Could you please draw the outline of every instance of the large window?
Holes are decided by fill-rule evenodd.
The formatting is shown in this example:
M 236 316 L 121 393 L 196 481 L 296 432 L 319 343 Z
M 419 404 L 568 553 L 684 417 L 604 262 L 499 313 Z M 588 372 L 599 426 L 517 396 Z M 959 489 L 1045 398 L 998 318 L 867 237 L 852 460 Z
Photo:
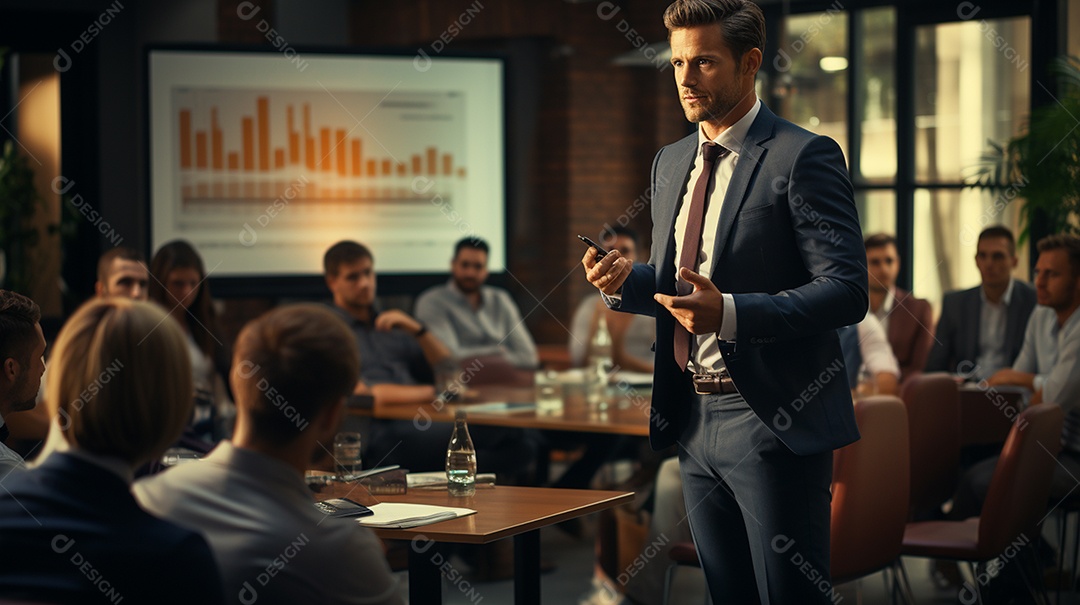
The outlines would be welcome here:
M 916 295 L 931 300 L 937 310 L 944 291 L 977 285 L 979 277 L 974 261 L 977 234 L 987 225 L 1004 224 L 1018 233 L 1018 205 L 1004 202 L 1023 197 L 1022 188 L 1004 193 L 965 188 L 965 178 L 972 175 L 991 141 L 1001 143 L 1019 132 L 1030 109 L 1031 18 L 1024 16 L 993 19 L 980 16 L 965 20 L 955 11 L 943 11 L 938 19 L 917 12 L 899 18 L 894 7 L 841 10 L 836 3 L 825 11 L 784 16 L 772 73 L 772 101 L 782 116 L 812 131 L 835 138 L 844 150 L 851 171 L 863 233 L 890 232 L 910 243 L 911 256 L 901 260 L 912 276 L 908 281 Z M 1021 277 L 1027 278 L 1025 247 L 1021 247 Z M 897 52 L 904 52 L 911 59 L 898 63 Z M 1080 10 L 1080 0 L 1069 0 L 1071 9 Z

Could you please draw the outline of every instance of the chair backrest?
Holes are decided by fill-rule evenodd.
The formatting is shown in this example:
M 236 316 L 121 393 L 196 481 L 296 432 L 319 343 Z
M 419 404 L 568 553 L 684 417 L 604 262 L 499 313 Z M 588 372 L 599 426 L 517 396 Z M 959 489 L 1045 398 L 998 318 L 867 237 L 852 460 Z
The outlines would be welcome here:
M 959 420 L 958 383 L 949 373 L 930 373 L 918 375 L 904 382 L 901 395 L 908 416 L 910 463 L 910 494 L 911 514 L 915 515 L 935 509 L 952 496 L 956 488 L 961 450 Z
M 903 402 L 895 396 L 874 396 L 858 400 L 853 407 L 862 439 L 834 452 L 831 521 L 831 572 L 834 584 L 852 580 L 875 572 L 887 566 L 899 557 L 908 511 L 909 466 L 907 418 Z
M 978 547 L 979 553 L 987 558 L 997 556 L 1015 541 L 1034 540 L 1037 525 L 1046 513 L 1052 478 L 1060 451 L 1064 414 L 1057 404 L 1045 403 L 1031 406 L 1021 413 L 1012 427 L 994 471 L 980 517 Z

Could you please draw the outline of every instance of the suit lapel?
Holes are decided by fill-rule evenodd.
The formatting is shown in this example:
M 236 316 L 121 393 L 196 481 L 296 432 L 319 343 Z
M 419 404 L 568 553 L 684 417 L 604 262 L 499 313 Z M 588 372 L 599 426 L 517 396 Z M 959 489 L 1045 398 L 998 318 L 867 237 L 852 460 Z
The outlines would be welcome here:
M 670 146 L 672 158 L 663 162 L 657 169 L 657 199 L 653 201 L 657 206 L 655 233 L 665 234 L 665 247 L 657 271 L 657 291 L 669 294 L 675 294 L 674 256 L 675 252 L 675 241 L 674 226 L 696 155 L 697 131 L 692 135 Z
M 748 189 L 764 157 L 766 150 L 761 144 L 772 137 L 776 116 L 762 103 L 758 114 L 747 133 L 734 171 L 728 184 L 720 214 L 718 228 L 711 257 L 713 265 L 713 281 L 717 276 L 716 268 L 724 250 L 736 217 L 746 198 Z
M 981 332 L 980 327 L 982 302 L 978 288 L 971 291 L 971 299 L 965 306 L 967 311 L 963 320 L 965 324 L 965 331 L 963 334 L 961 342 L 967 343 L 964 347 L 969 349 L 963 352 L 962 359 L 967 359 L 973 361 L 977 359 L 980 346 L 980 336 Z

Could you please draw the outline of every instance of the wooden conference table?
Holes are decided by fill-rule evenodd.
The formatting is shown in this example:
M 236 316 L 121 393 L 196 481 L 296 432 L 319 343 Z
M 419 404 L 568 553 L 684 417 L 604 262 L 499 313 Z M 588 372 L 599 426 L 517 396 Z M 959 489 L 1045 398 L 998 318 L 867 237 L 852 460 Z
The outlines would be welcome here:
M 614 507 L 632 500 L 633 492 L 497 486 L 492 488 L 478 488 L 472 497 L 451 497 L 446 490 L 410 490 L 406 494 L 377 496 L 379 502 L 400 502 L 470 508 L 476 510 L 476 514 L 410 529 L 372 529 L 382 539 L 409 540 L 409 601 L 415 605 L 437 604 L 442 602 L 442 568 L 450 564 L 440 543 L 485 544 L 512 537 L 514 541 L 514 603 L 518 605 L 540 605 L 540 545 L 539 530 L 544 527 Z M 342 484 L 336 489 L 320 493 L 319 499 L 346 495 L 341 489 L 351 490 L 350 497 L 359 501 L 367 499 L 358 494 L 362 490 Z M 460 588 L 461 578 L 459 574 L 447 574 L 451 581 Z
M 561 407 L 553 410 L 539 410 L 535 402 L 535 390 L 531 387 L 514 387 L 487 385 L 474 388 L 463 400 L 446 403 L 437 401 L 420 404 L 380 404 L 368 409 L 350 408 L 350 413 L 388 420 L 411 420 L 422 425 L 428 422 L 452 422 L 457 409 L 466 409 L 469 424 L 566 431 L 618 434 L 645 437 L 649 436 L 651 391 L 650 387 L 633 386 L 615 387 L 609 389 L 606 405 L 589 403 L 583 388 L 564 388 Z

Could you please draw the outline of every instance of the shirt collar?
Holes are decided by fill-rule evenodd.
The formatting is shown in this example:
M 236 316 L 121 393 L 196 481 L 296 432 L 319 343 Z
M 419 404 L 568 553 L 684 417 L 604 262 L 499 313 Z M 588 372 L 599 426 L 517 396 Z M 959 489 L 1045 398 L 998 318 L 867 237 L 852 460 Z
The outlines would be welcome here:
M 758 115 L 761 107 L 761 101 L 758 99 L 747 113 L 734 124 L 722 132 L 712 141 L 728 149 L 735 156 L 740 155 L 743 143 L 751 126 Z M 704 133 L 703 128 L 699 126 L 698 131 L 698 153 L 701 154 L 701 145 L 709 140 Z
M 1001 300 L 1001 304 L 1007 306 L 1010 304 L 1011 298 L 1014 288 L 1015 279 L 1011 278 Z M 987 297 L 984 288 L 980 285 L 979 290 L 981 300 L 984 304 L 988 304 L 990 302 Z
M 895 287 L 888 289 L 885 298 L 881 307 L 881 311 L 887 314 L 891 311 L 895 304 L 896 300 Z
M 451 277 L 448 281 L 448 290 L 460 298 L 463 302 L 468 303 L 468 297 L 457 285 L 454 279 Z M 486 294 L 484 285 L 481 285 L 479 289 L 480 299 L 480 305 L 481 307 L 485 306 L 486 300 Z

